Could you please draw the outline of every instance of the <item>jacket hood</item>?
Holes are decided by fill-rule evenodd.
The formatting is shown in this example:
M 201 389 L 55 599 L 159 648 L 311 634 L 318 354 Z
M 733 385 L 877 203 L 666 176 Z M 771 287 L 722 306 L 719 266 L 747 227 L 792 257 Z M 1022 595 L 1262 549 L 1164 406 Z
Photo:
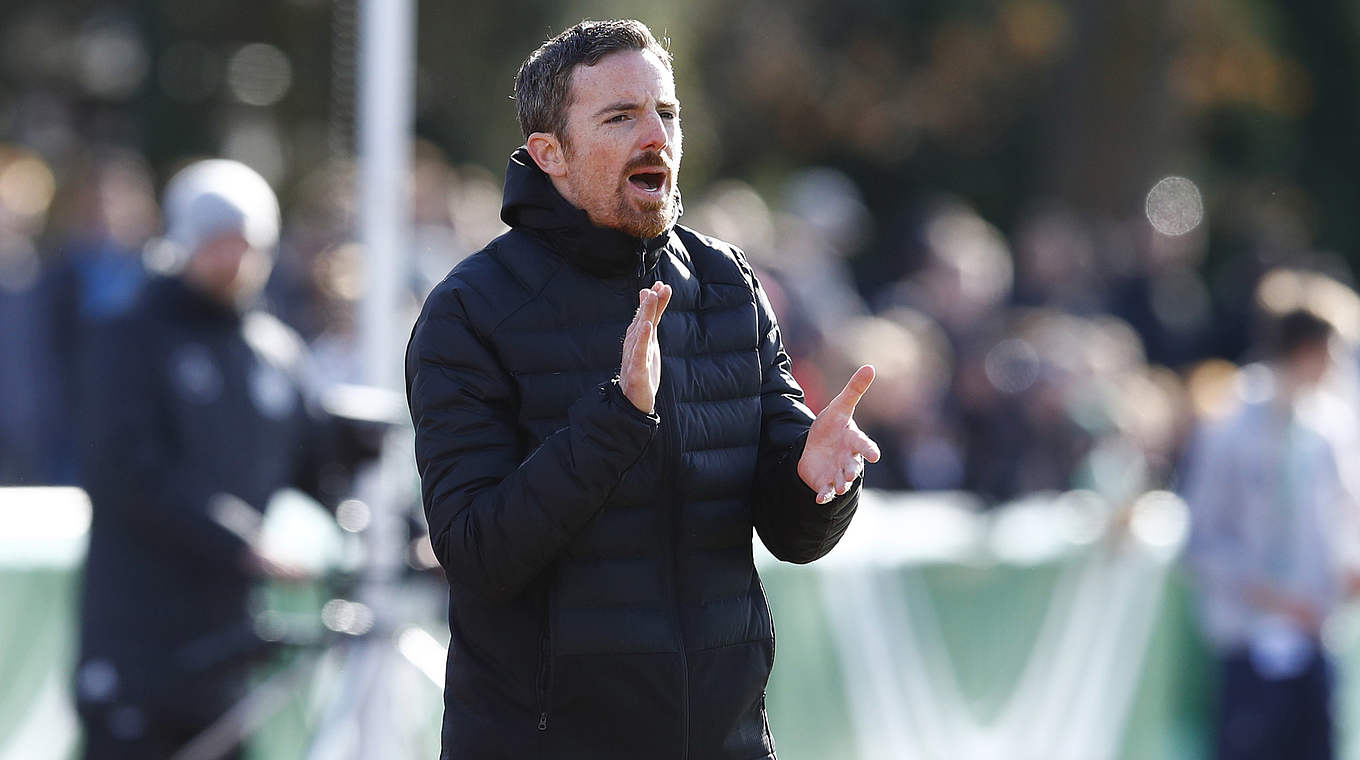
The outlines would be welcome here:
M 670 238 L 671 229 L 654 238 L 640 239 L 618 230 L 593 225 L 585 211 L 574 206 L 561 196 L 549 178 L 534 162 L 523 146 L 511 155 L 507 165 L 501 218 L 508 226 L 527 230 L 539 237 L 552 250 L 588 272 L 600 276 L 640 275 L 651 269 L 660 257 L 660 251 Z

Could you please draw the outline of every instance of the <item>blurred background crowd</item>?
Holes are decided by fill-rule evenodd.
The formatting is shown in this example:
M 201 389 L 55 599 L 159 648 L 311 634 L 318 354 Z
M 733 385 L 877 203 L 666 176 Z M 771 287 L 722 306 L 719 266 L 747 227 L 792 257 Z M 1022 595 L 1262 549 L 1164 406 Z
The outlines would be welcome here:
M 685 223 L 742 245 L 769 281 L 800 378 L 817 408 L 847 366 L 873 360 L 883 376 L 863 415 L 888 455 L 869 477 L 880 489 L 967 489 L 993 505 L 1035 491 L 1090 487 L 1117 501 L 1174 481 L 1195 417 L 1221 409 L 1232 366 L 1248 362 L 1263 314 L 1297 301 L 1327 313 L 1349 339 L 1355 336 L 1352 272 L 1360 231 L 1355 219 L 1360 123 L 1354 9 L 1344 3 L 1094 3 L 1027 0 L 1013 3 L 830 6 L 811 2 L 704 6 L 687 14 L 658 7 L 649 22 L 671 34 L 686 117 Z M 70 483 L 78 453 L 68 435 L 80 407 L 71 377 L 90 324 L 121 312 L 157 262 L 158 189 L 171 172 L 193 157 L 224 155 L 254 166 L 281 192 L 286 229 L 267 297 L 270 308 L 309 340 L 328 379 L 359 380 L 352 321 L 363 286 L 355 229 L 353 147 L 355 8 L 346 0 L 254 4 L 146 2 L 21 2 L 1 10 L 0 113 L 0 372 L 0 483 Z M 457 261 L 499 233 L 499 167 L 518 141 L 506 93 L 515 62 L 555 22 L 601 9 L 540 3 L 532 14 L 421 7 L 414 156 L 412 305 Z M 1272 270 L 1290 284 L 1263 290 Z
M 1152 489 L 1177 490 L 1201 422 L 1225 417 L 1242 395 L 1239 369 L 1261 359 L 1271 319 L 1304 308 L 1337 328 L 1335 369 L 1326 382 L 1338 452 L 1355 452 L 1360 301 L 1354 289 L 1360 245 L 1360 9 L 1345 0 L 1038 0 L 904 3 L 777 0 L 615 3 L 511 0 L 481 7 L 425 2 L 419 10 L 408 315 L 453 265 L 500 233 L 500 171 L 519 138 L 508 93 L 517 63 L 547 35 L 584 16 L 635 15 L 670 37 L 685 115 L 684 224 L 742 246 L 757 268 L 778 312 L 797 376 L 817 410 L 858 363 L 875 363 L 880 377 L 860 408 L 860 422 L 885 450 L 867 485 L 881 490 L 968 491 L 990 508 L 1036 492 L 1088 489 L 1121 506 Z M 76 378 L 92 327 L 125 311 L 145 281 L 164 268 L 158 196 L 166 179 L 193 158 L 224 155 L 255 167 L 278 191 L 284 228 L 265 303 L 308 341 L 320 376 L 337 383 L 362 380 L 354 317 L 364 286 L 355 218 L 355 0 L 69 0 L 11 0 L 0 7 L 0 485 L 74 484 L 81 454 L 73 433 L 82 408 Z

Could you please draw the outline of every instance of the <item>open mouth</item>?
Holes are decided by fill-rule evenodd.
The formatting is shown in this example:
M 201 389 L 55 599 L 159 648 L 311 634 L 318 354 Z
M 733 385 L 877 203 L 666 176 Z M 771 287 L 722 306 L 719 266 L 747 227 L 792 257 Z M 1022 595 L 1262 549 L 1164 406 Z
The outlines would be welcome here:
M 634 186 L 648 193 L 654 193 L 659 191 L 663 186 L 666 180 L 666 176 L 665 172 L 659 171 L 642 171 L 629 176 L 628 181 Z

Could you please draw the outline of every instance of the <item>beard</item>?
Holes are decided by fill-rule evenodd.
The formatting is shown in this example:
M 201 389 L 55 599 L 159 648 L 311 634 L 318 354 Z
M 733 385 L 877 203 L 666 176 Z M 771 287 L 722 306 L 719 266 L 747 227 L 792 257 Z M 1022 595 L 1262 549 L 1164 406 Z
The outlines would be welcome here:
M 616 229 L 636 238 L 649 239 L 662 235 L 677 222 L 680 208 L 680 198 L 678 188 L 678 157 L 668 162 L 658 152 L 648 152 L 633 159 L 624 167 L 611 193 L 602 196 L 587 180 L 569 174 L 567 181 L 574 197 L 583 201 L 590 220 L 597 226 Z M 667 166 L 671 187 L 670 192 L 658 198 L 638 198 L 630 191 L 628 177 L 637 170 L 659 166 Z
M 673 187 L 670 193 L 661 199 L 636 202 L 630 200 L 626 193 L 628 181 L 625 176 L 617 189 L 614 216 L 617 228 L 633 237 L 644 239 L 654 238 L 664 233 L 674 225 L 678 218 L 679 201 L 678 190 Z

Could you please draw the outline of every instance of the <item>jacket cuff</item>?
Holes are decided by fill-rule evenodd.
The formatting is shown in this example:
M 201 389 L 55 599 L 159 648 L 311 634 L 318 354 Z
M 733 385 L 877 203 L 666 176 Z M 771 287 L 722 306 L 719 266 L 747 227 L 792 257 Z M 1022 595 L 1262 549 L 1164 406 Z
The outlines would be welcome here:
M 637 408 L 626 396 L 623 392 L 617 377 L 598 387 L 598 391 L 607 403 L 620 409 L 640 422 L 645 422 L 655 426 L 660 423 L 660 418 L 655 411 L 649 414 Z

